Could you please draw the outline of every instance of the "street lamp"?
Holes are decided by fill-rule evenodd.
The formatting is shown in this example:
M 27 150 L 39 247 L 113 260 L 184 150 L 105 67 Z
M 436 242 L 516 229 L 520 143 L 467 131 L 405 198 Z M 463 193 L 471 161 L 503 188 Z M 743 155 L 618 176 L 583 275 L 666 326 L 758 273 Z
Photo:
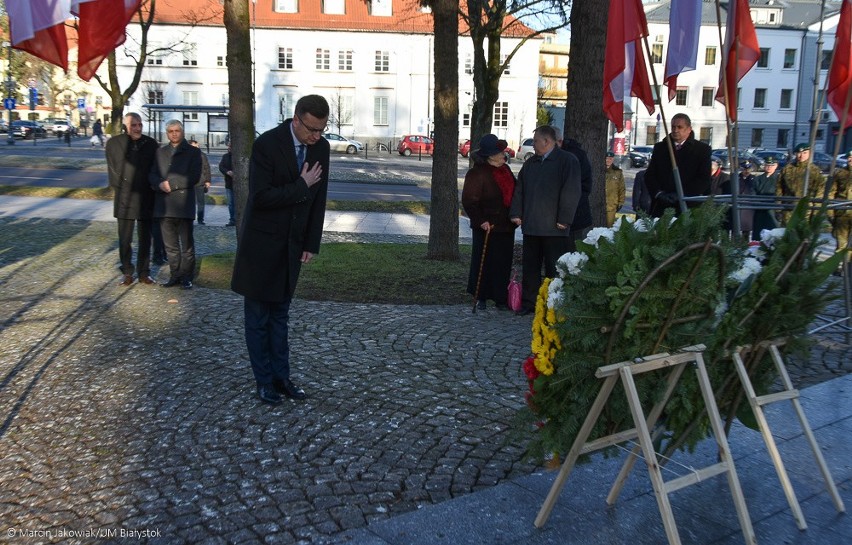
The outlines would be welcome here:
M 5 41 L 1 45 L 8 49 L 8 61 L 6 87 L 7 89 L 6 96 L 11 99 L 12 97 L 12 92 L 14 88 L 14 82 L 12 78 L 12 46 L 11 42 Z M 15 143 L 12 125 L 12 108 L 8 108 L 8 122 L 7 145 L 14 145 Z M 11 105 L 10 102 L 7 106 Z

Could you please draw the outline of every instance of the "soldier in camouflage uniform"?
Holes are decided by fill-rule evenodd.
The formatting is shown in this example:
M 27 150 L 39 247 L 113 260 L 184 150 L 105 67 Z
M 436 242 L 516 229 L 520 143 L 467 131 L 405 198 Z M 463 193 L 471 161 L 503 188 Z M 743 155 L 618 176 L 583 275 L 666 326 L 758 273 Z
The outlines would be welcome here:
M 852 170 L 852 149 L 847 154 L 848 163 L 847 167 L 835 170 L 833 190 L 832 198 L 842 201 L 848 201 L 852 200 Z M 852 210 L 835 210 L 833 213 L 833 234 L 837 243 L 837 252 L 847 247 L 852 226 Z
M 809 170 L 808 181 L 808 197 L 822 199 L 825 187 L 825 180 L 818 167 L 810 163 L 810 148 L 808 144 L 801 143 L 796 146 L 794 150 L 796 161 L 785 166 L 781 173 L 776 190 L 776 196 L 783 196 L 804 197 L 804 188 L 805 172 Z M 790 216 L 790 210 L 782 212 L 782 221 L 785 226 Z
M 612 227 L 615 221 L 616 212 L 622 208 L 625 202 L 625 193 L 626 191 L 624 177 L 622 170 L 614 165 L 614 152 L 606 152 L 606 167 L 605 184 L 606 204 L 607 226 Z

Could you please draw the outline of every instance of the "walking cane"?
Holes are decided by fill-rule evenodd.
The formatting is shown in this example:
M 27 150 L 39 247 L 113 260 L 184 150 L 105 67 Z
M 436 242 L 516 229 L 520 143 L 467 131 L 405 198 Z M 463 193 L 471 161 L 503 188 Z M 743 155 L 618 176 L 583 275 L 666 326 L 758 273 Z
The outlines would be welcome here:
M 477 282 L 474 296 L 473 307 L 473 313 L 475 314 L 477 309 L 478 299 L 481 283 L 482 274 L 486 257 L 488 242 L 491 228 L 489 228 L 486 233 L 483 245 L 482 255 L 479 268 Z

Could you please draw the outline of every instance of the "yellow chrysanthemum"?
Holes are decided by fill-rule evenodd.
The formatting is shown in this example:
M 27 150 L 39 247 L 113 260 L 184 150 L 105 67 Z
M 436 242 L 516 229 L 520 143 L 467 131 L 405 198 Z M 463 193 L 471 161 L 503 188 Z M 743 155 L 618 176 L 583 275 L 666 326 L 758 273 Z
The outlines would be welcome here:
M 536 302 L 536 310 L 532 328 L 532 336 L 531 349 L 535 357 L 535 365 L 539 372 L 549 376 L 554 372 L 553 360 L 561 347 L 561 343 L 557 332 L 554 327 L 558 320 L 555 310 L 547 307 L 548 293 L 551 278 L 545 278 L 540 288 Z

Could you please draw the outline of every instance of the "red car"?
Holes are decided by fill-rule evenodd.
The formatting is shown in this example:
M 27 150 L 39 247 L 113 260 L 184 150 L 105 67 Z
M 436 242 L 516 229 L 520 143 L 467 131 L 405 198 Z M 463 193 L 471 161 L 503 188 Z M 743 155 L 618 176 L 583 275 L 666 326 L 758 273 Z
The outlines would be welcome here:
M 470 152 L 470 140 L 465 140 L 459 147 L 459 152 L 461 156 L 467 158 Z M 514 158 L 516 153 L 512 148 L 508 147 L 505 150 L 507 161 L 511 158 Z
M 433 153 L 434 145 L 434 139 L 421 135 L 405 135 L 398 145 L 398 153 L 405 156 L 409 156 L 412 154 L 426 154 L 430 155 Z

